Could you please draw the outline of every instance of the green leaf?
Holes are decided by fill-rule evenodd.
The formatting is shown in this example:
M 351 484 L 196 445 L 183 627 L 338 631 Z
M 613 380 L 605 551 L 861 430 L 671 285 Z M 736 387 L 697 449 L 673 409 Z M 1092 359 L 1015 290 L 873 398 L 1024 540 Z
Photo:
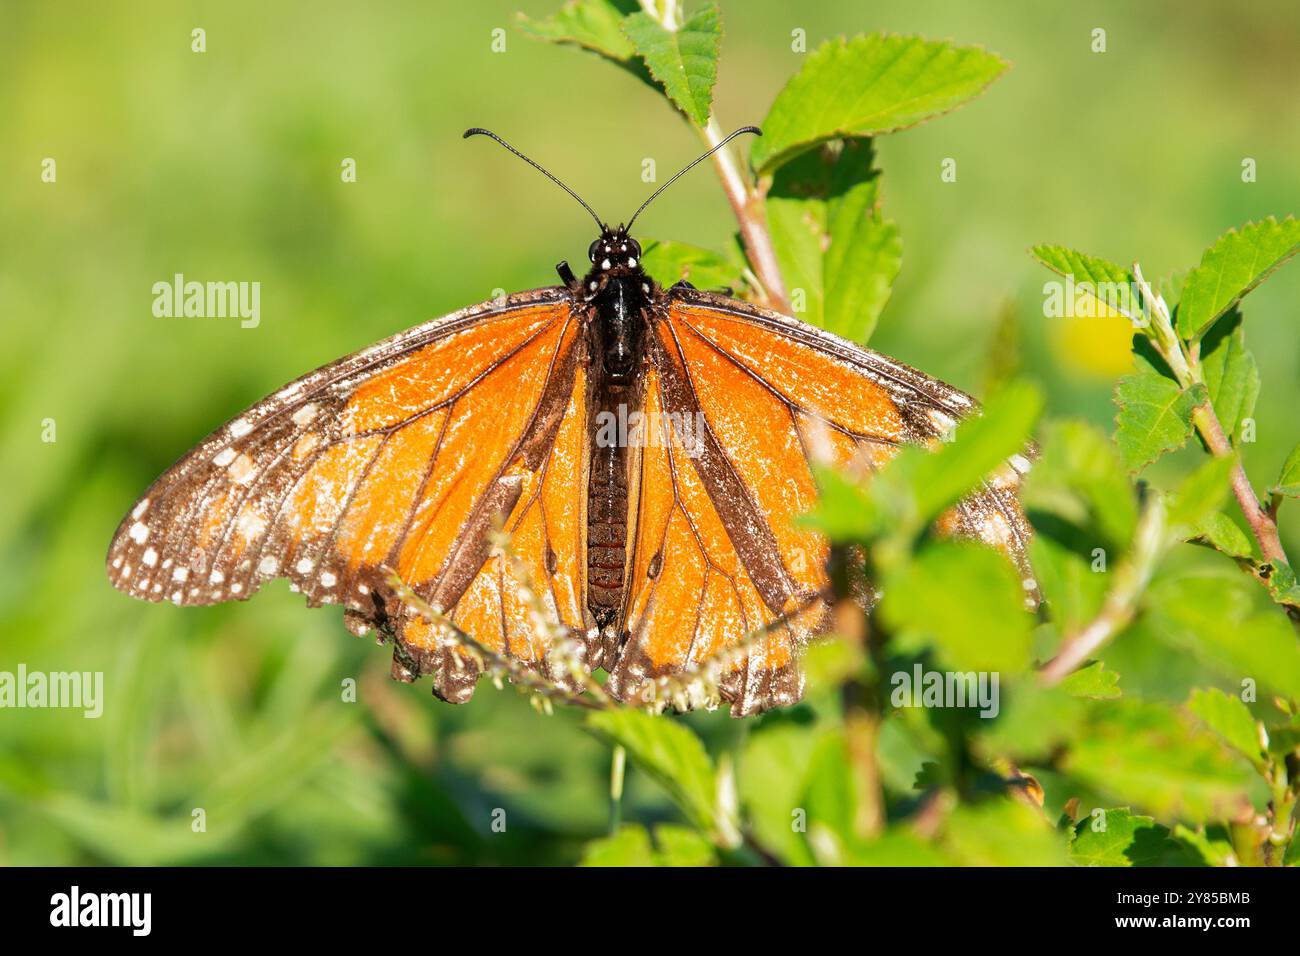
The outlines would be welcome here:
M 1152 283 L 1152 290 L 1163 298 L 1171 309 L 1175 309 L 1180 299 L 1189 269 L 1180 269 L 1163 276 Z
M 596 53 L 626 67 L 636 51 L 632 43 L 623 32 L 622 25 L 625 16 L 640 8 L 634 0 L 570 0 L 555 14 L 543 20 L 529 18 L 522 13 L 518 14 L 519 29 L 535 38 L 557 43 L 575 45 Z
M 824 258 L 825 301 L 822 327 L 849 340 L 864 343 L 872 336 L 881 312 L 888 301 L 902 264 L 902 241 L 897 225 L 876 215 L 851 214 L 848 203 L 841 203 L 831 214 L 831 244 Z
M 951 865 L 953 861 L 928 842 L 901 827 L 887 831 L 878 838 L 869 841 L 859 840 L 851 843 L 843 848 L 843 865 L 856 867 L 938 867 Z
M 879 611 L 890 628 L 928 638 L 946 668 L 961 671 L 1021 672 L 1029 665 L 1033 621 L 1024 606 L 1024 591 L 1020 577 L 1001 553 L 966 540 L 937 540 L 926 546 L 913 561 L 887 576 Z M 911 639 L 900 642 L 904 648 L 914 643 Z
M 850 136 L 870 136 L 906 128 L 958 107 L 982 91 L 1009 66 L 1004 60 L 979 48 L 955 46 L 945 41 L 931 41 L 916 37 L 877 34 L 829 41 L 808 56 L 804 65 L 777 96 L 763 125 L 764 137 L 756 143 L 750 156 L 755 167 L 765 174 L 825 140 Z
M 1138 325 L 1146 323 L 1140 305 L 1134 298 L 1134 278 L 1129 271 L 1111 262 L 1061 246 L 1044 244 L 1033 247 L 1030 253 L 1049 269 L 1074 280 L 1073 297 L 1066 296 L 1063 289 L 1058 311 L 1059 316 L 1093 317 L 1117 311 Z
M 714 865 L 717 861 L 714 847 L 697 831 L 683 827 L 665 824 L 657 826 L 654 831 L 654 838 L 659 850 L 656 856 L 658 865 L 668 867 L 697 867 Z
M 807 680 L 808 696 L 822 689 L 837 688 L 851 680 L 861 679 L 868 665 L 866 656 L 861 646 L 849 641 L 836 639 L 816 640 L 804 650 L 801 660 L 801 668 Z
M 1217 688 L 1194 690 L 1187 707 L 1230 745 L 1235 750 L 1251 761 L 1261 771 L 1266 765 L 1267 758 L 1264 752 L 1257 723 L 1247 707 L 1238 697 L 1230 696 Z
M 1074 697 L 1102 700 L 1119 698 L 1122 694 L 1119 684 L 1120 674 L 1106 670 L 1103 661 L 1094 661 L 1066 677 L 1061 683 L 1061 688 Z
M 1029 513 L 1036 532 L 1029 542 L 1030 564 L 1055 626 L 1060 632 L 1067 632 L 1083 626 L 1099 612 L 1109 586 L 1108 575 L 1098 570 L 1098 556 L 1094 554 L 1099 548 L 1103 551 L 1102 560 L 1106 560 L 1107 549 L 1088 531 L 1048 514 Z
M 1099 610 L 1109 584 L 1105 563 L 1119 556 L 1129 545 L 1137 520 L 1137 506 L 1133 486 L 1118 459 L 1113 445 L 1097 427 L 1083 421 L 1054 421 L 1042 430 L 1042 452 L 1027 476 L 1021 497 L 1036 532 L 1030 542 L 1030 561 L 1054 622 L 1064 632 L 1090 621 Z
M 1271 493 L 1287 497 L 1300 497 L 1300 445 L 1297 445 L 1287 458 L 1282 469 L 1277 482 L 1270 490 Z
M 795 816 L 806 789 L 805 783 L 820 736 L 816 729 L 769 716 L 746 738 L 738 769 L 738 789 L 747 817 L 760 843 L 779 855 L 789 865 L 810 865 L 815 862 L 801 833 L 794 828 Z
M 1115 401 L 1119 409 L 1116 419 L 1115 441 L 1125 465 L 1134 474 L 1166 453 L 1182 446 L 1191 432 L 1193 411 L 1210 398 L 1205 386 L 1198 383 L 1187 389 L 1181 388 L 1178 383 L 1163 375 L 1142 356 L 1136 355 L 1136 372 L 1120 379 L 1115 392 Z
M 1086 816 L 1076 824 L 1073 830 L 1069 851 L 1071 862 L 1077 865 L 1115 867 L 1195 865 L 1197 858 L 1186 845 L 1174 839 L 1169 829 L 1159 824 L 1152 817 L 1135 814 L 1127 807 L 1104 809 L 1104 814 Z
M 1077 420 L 1049 421 L 1042 431 L 1040 456 L 1026 478 L 1022 498 L 1027 508 L 1047 510 L 1081 527 L 1096 525 L 1104 540 L 1096 543 L 1120 550 L 1128 545 L 1137 523 L 1138 510 L 1132 484 L 1111 443 L 1100 429 L 1089 423 Z
M 1202 518 L 1195 528 L 1192 540 L 1209 546 L 1229 556 L 1236 558 L 1251 558 L 1254 553 L 1253 545 L 1243 530 L 1221 511 L 1217 511 Z
M 1088 700 L 1073 696 L 1060 686 L 1047 688 L 1033 681 L 1022 681 L 1002 690 L 1001 710 L 996 720 L 980 721 L 977 730 L 978 752 L 987 758 L 1004 757 L 1020 762 L 1034 762 L 1064 746 L 1077 736 L 1088 712 Z
M 587 717 L 587 727 L 612 743 L 624 746 L 635 763 L 665 789 L 693 824 L 707 831 L 720 831 L 722 824 L 717 805 L 717 783 L 714 769 L 701 741 L 689 728 L 666 717 L 654 716 L 640 710 L 619 709 L 594 712 Z
M 845 847 L 854 841 L 853 825 L 858 803 L 855 782 L 848 756 L 848 746 L 843 732 L 839 731 L 822 736 L 810 760 L 801 803 L 807 814 L 808 842 L 822 865 L 843 865 Z
M 1236 462 L 1235 457 L 1213 457 L 1204 462 L 1181 484 L 1172 498 L 1168 511 L 1167 520 L 1169 527 L 1187 537 L 1194 535 L 1198 527 L 1216 513 L 1229 495 L 1231 474 Z
M 1066 862 L 1066 848 L 1062 836 L 1049 826 L 1040 812 L 1020 802 L 1007 799 L 989 799 L 977 804 L 964 804 L 956 808 L 946 822 L 941 844 L 959 866 L 1059 866 Z
M 1151 587 L 1146 618 L 1156 636 L 1171 646 L 1194 653 L 1204 663 L 1215 668 L 1235 684 L 1247 681 L 1292 700 L 1300 700 L 1300 645 L 1290 624 L 1276 609 L 1255 610 L 1255 588 L 1233 568 L 1218 571 L 1157 578 Z
M 1024 382 L 1012 382 L 990 398 L 981 413 L 966 419 L 958 427 L 952 441 L 944 443 L 937 452 L 914 451 L 903 460 L 908 468 L 917 516 L 922 523 L 928 523 L 945 508 L 976 487 L 1011 456 L 1021 451 L 1042 409 L 1043 396 L 1036 387 Z
M 1217 319 L 1254 288 L 1275 269 L 1300 249 L 1300 220 L 1289 217 L 1281 222 L 1271 217 L 1228 231 L 1205 252 L 1199 266 L 1188 275 L 1179 304 L 1177 319 L 1178 332 L 1185 338 L 1194 338 L 1204 334 Z
M 832 469 L 814 463 L 813 472 L 818 488 L 818 501 L 810 511 L 797 517 L 798 526 L 817 530 L 833 541 L 844 542 L 862 541 L 876 536 L 882 531 L 886 516 L 881 513 L 875 499 L 865 487 Z
M 1218 826 L 1211 828 L 1209 832 L 1203 827 L 1194 830 L 1179 823 L 1173 830 L 1174 837 L 1198 857 L 1197 863 L 1191 864 L 1221 867 L 1230 865 L 1230 861 L 1235 859 L 1234 849 L 1223 828 Z
M 657 282 L 666 287 L 680 280 L 686 280 L 699 289 L 739 288 L 744 285 L 743 272 L 744 266 L 734 258 L 684 243 L 664 240 L 644 241 L 641 265 Z
M 631 824 L 620 827 L 615 834 L 588 843 L 579 865 L 587 867 L 644 867 L 656 865 L 655 854 L 648 831 L 640 825 Z
M 1216 414 L 1226 434 L 1231 437 L 1239 437 L 1242 423 L 1253 415 L 1260 388 L 1260 376 L 1254 356 L 1245 346 L 1241 315 L 1234 311 L 1229 320 L 1215 325 L 1202 341 L 1201 354 L 1205 380 Z
M 711 2 L 686 19 L 675 32 L 668 30 L 646 13 L 638 12 L 626 17 L 622 24 L 624 31 L 656 80 L 676 106 L 698 127 L 706 127 L 709 121 L 721 39 L 721 19 L 717 5 Z
M 1270 596 L 1276 603 L 1293 607 L 1300 607 L 1300 583 L 1298 583 L 1294 569 L 1288 563 L 1274 559 L 1267 562 L 1267 572 L 1266 584 Z
M 615 833 L 588 843 L 579 865 L 586 867 L 696 867 L 713 865 L 717 862 L 714 847 L 695 830 L 672 825 L 655 826 L 653 840 L 645 827 L 635 824 L 625 824 Z
M 778 170 L 766 199 L 766 214 L 779 265 L 798 317 L 856 342 L 865 342 L 871 335 L 901 267 L 902 244 L 896 224 L 879 216 L 879 171 L 874 168 L 871 141 L 849 139 L 807 153 Z
M 1246 790 L 1251 775 L 1212 739 L 1196 732 L 1187 718 L 1165 705 L 1134 700 L 1122 700 L 1100 705 L 1063 760 L 1064 770 L 1102 795 L 1123 802 L 1138 805 L 1164 820 L 1183 818 L 1198 821 L 1227 817 L 1249 805 Z

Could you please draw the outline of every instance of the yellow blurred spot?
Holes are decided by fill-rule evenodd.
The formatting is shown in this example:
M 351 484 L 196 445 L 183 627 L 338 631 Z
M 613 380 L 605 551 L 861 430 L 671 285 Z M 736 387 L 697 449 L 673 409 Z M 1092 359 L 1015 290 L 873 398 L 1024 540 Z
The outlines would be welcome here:
M 1073 316 L 1049 320 L 1051 346 L 1061 364 L 1068 368 L 1099 378 L 1112 378 L 1128 371 L 1131 365 L 1131 342 L 1134 330 L 1129 318 L 1098 303 L 1096 316 Z

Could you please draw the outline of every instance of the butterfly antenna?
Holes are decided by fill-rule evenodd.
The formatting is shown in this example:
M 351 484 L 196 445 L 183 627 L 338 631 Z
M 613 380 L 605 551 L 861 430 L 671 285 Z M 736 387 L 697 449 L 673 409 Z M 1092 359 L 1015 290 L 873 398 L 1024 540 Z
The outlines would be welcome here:
M 584 200 L 572 189 L 557 177 L 533 160 L 512 146 L 498 135 L 486 129 L 480 128 L 470 128 L 465 131 L 463 138 L 467 139 L 475 135 L 483 135 L 489 137 L 513 154 L 539 171 L 579 202 L 589 213 L 604 233 L 608 228 L 588 203 Z
M 761 129 L 755 126 L 746 126 L 734 130 L 719 142 L 678 172 L 659 188 L 646 200 L 639 207 L 628 222 L 625 230 L 630 232 L 632 224 L 645 208 L 666 189 L 679 179 L 687 172 L 714 153 L 726 146 L 730 141 L 743 134 L 750 133 L 761 136 Z

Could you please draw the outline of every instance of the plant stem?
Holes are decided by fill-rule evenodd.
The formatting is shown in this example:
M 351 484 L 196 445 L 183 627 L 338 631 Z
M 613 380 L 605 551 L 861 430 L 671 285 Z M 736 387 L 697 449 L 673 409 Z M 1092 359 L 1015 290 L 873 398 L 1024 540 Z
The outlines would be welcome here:
M 1289 563 L 1281 543 L 1277 525 L 1272 515 L 1260 502 L 1239 459 L 1231 472 L 1231 482 L 1233 493 L 1266 561 L 1274 560 Z M 1215 457 L 1228 457 L 1234 455 L 1234 450 L 1209 402 L 1193 412 L 1193 420 L 1207 447 Z
M 618 829 L 621 824 L 622 814 L 622 802 L 625 776 L 626 756 L 626 749 L 621 745 L 616 745 L 613 750 L 611 763 L 610 796 L 611 801 L 609 831 L 612 836 Z
M 844 719 L 849 762 L 857 779 L 859 799 L 853 823 L 854 835 L 864 839 L 878 838 L 885 826 L 884 797 L 877 762 L 880 722 L 879 717 L 865 707 L 851 704 L 846 707 Z
M 788 298 L 765 217 L 763 192 L 759 188 L 749 185 L 743 172 L 728 146 L 713 154 L 712 160 L 739 226 L 742 243 L 760 285 L 759 292 L 770 306 L 786 313 L 790 312 Z M 707 126 L 699 131 L 704 143 L 711 148 L 722 140 L 724 132 L 712 116 Z
M 1151 316 L 1152 340 L 1183 388 L 1204 383 L 1204 376 L 1198 357 L 1189 354 L 1174 330 L 1169 309 L 1162 296 L 1154 294 L 1142 275 L 1140 266 L 1134 264 L 1133 275 Z M 1261 504 L 1239 459 L 1232 470 L 1231 483 L 1233 493 L 1265 560 L 1289 564 L 1272 512 Z M 1235 451 L 1220 422 L 1211 402 L 1207 401 L 1193 412 L 1193 423 L 1211 454 L 1217 457 L 1232 457 Z
M 862 608 L 852 599 L 837 600 L 832 613 L 833 630 L 843 641 L 863 655 L 862 666 L 855 668 L 853 676 L 842 685 L 841 694 L 847 760 L 855 779 L 856 810 L 852 824 L 854 835 L 862 839 L 874 839 L 882 833 L 886 824 L 885 801 L 878 759 L 879 735 L 882 718 L 881 694 L 876 685 L 882 662 L 883 634 L 871 627 L 870 620 Z M 848 582 L 846 560 L 838 556 L 832 559 L 834 586 L 847 594 Z M 866 680 L 864 669 L 869 659 L 871 678 Z
M 1100 647 L 1131 622 L 1136 611 L 1137 604 L 1150 579 L 1157 561 L 1166 544 L 1164 504 L 1161 498 L 1153 493 L 1145 502 L 1135 533 L 1130 555 L 1115 569 L 1116 584 L 1107 595 L 1100 611 L 1087 625 L 1064 640 L 1058 654 L 1044 666 L 1040 673 L 1040 682 L 1045 686 L 1054 686 L 1075 670 Z
M 757 292 L 764 302 L 772 308 L 790 314 L 791 309 L 766 221 L 764 209 L 765 188 L 751 183 L 728 146 L 713 153 L 712 161 L 737 221 L 743 246 L 757 282 Z M 639 0 L 643 11 L 667 31 L 676 32 L 681 26 L 678 0 Z M 693 125 L 704 143 L 710 148 L 717 146 L 725 134 L 711 115 L 708 122 L 703 128 Z

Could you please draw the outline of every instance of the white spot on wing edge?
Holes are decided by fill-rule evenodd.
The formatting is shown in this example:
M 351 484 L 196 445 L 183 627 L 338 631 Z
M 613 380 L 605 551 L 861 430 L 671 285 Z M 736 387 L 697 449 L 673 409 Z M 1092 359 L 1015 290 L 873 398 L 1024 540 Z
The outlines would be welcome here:
M 132 511 L 131 516 L 133 520 L 138 520 L 144 513 L 147 509 L 150 503 L 150 499 L 146 497 L 140 500 Z
M 142 543 L 149 537 L 149 530 L 147 526 L 141 522 L 137 521 L 130 528 L 128 533 L 130 538 L 137 543 Z
M 230 466 L 229 474 L 233 482 L 240 485 L 245 485 L 252 481 L 256 473 L 253 460 L 245 453 L 239 455 Z
M 253 427 L 246 419 L 240 418 L 231 423 L 229 430 L 232 437 L 237 438 L 243 437 L 252 431 Z
M 219 467 L 225 467 L 231 463 L 235 458 L 236 454 L 233 448 L 228 447 L 224 449 L 213 458 L 213 464 Z

